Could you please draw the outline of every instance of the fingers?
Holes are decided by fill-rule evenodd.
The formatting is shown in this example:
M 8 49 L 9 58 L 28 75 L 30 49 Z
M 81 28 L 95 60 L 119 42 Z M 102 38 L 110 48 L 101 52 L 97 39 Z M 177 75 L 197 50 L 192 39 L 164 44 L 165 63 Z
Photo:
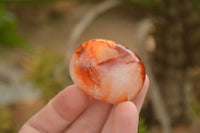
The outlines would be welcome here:
M 39 112 L 34 116 L 24 125 L 20 131 L 20 133 L 33 133 L 46 132 L 51 133 L 60 132 L 64 130 L 70 124 L 85 110 L 88 104 L 88 96 L 87 96 L 80 90 L 74 85 L 68 87 L 62 91 L 56 96 Z
M 80 132 L 87 133 L 99 133 L 107 118 L 109 113 L 112 106 L 113 105 L 103 102 L 99 101 L 92 99 L 91 99 L 89 103 L 88 107 L 74 123 L 67 129 L 66 133 L 82 133 Z
M 132 100 L 136 106 L 138 110 L 139 113 L 142 107 L 142 105 L 144 101 L 147 91 L 149 87 L 149 79 L 147 75 L 146 76 L 143 88 L 136 97 Z
M 124 102 L 117 105 L 115 110 L 113 114 L 113 118 L 112 123 L 111 133 L 137 133 L 138 123 L 139 116 L 138 111 L 136 107 L 133 102 L 128 101 L 126 102 Z
M 137 131 L 138 117 L 138 113 L 140 110 L 149 85 L 149 80 L 147 76 L 143 88 L 141 91 L 133 100 L 134 104 L 130 102 L 125 102 L 121 103 L 114 108 L 112 110 L 110 114 L 108 120 L 107 117 L 111 109 L 111 105 L 109 104 L 94 100 L 89 102 L 88 97 L 80 90 L 74 85 L 68 87 L 61 92 L 54 98 L 39 112 L 34 116 L 24 125 L 20 131 L 20 133 L 24 133 L 29 132 L 29 133 L 50 132 L 48 133 L 60 132 L 69 127 L 67 133 L 73 132 L 73 133 L 85 131 L 90 132 L 100 132 L 101 128 L 105 121 L 107 121 L 102 131 L 103 133 L 112 132 L 116 133 L 121 131 L 122 132 L 126 132 L 126 129 L 136 133 Z M 133 125 L 130 127 L 128 126 Z M 119 130 L 124 129 L 125 130 Z

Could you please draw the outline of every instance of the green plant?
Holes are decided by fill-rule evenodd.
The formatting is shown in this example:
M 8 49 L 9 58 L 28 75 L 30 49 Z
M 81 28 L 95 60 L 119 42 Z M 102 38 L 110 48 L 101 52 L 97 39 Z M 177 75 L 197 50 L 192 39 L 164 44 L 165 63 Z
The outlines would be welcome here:
M 25 45 L 26 44 L 24 39 L 15 31 L 17 26 L 17 21 L 15 16 L 11 13 L 5 10 L 5 9 L 4 5 L 0 3 L 0 45 L 9 46 L 15 46 L 24 47 Z
M 0 105 L 0 133 L 4 132 L 2 133 L 12 132 L 13 126 L 12 119 L 12 115 L 10 109 L 7 107 L 3 106 L 1 107 Z
M 148 128 L 146 123 L 145 122 L 144 118 L 140 117 L 139 120 L 139 122 L 138 133 L 148 133 Z
M 196 101 L 194 101 L 191 105 L 190 110 L 190 114 L 194 117 L 200 117 L 200 103 Z
M 35 86 L 35 87 L 37 90 L 38 88 L 41 93 L 42 98 L 47 101 L 57 94 L 60 91 L 65 87 L 70 84 L 72 83 L 72 82 L 69 75 L 66 73 L 67 68 L 65 68 L 64 59 L 60 56 L 54 52 L 49 50 L 40 50 L 42 49 L 34 51 L 31 56 L 25 60 L 24 64 L 25 72 L 25 80 L 31 81 Z

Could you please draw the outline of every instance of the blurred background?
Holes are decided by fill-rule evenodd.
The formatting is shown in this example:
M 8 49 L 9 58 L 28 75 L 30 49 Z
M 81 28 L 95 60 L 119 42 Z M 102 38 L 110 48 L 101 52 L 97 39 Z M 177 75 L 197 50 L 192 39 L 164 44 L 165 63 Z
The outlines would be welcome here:
M 54 96 L 66 86 L 72 84 L 68 70 L 69 59 L 73 52 L 79 45 L 88 40 L 96 38 L 103 38 L 113 40 L 125 45 L 137 53 L 144 61 L 150 80 L 151 86 L 148 93 L 140 116 L 139 133 L 200 133 L 200 0 L 0 0 L 0 133 L 16 133 L 25 121 L 29 118 L 47 103 L 49 99 Z

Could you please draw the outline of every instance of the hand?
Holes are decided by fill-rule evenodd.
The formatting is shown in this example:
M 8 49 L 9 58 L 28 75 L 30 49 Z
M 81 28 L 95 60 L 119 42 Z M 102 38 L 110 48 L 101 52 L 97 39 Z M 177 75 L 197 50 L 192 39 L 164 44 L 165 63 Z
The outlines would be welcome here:
M 68 133 L 124 133 L 137 133 L 139 114 L 141 108 L 149 85 L 149 80 L 146 75 L 146 80 L 143 88 L 139 94 L 135 97 L 133 101 L 127 101 L 116 105 L 112 105 L 107 103 L 98 101 L 91 98 L 86 95 L 74 85 L 69 86 L 62 91 L 56 96 L 44 107 L 36 114 L 25 123 L 19 132 L 20 133 L 59 133 L 63 132 Z

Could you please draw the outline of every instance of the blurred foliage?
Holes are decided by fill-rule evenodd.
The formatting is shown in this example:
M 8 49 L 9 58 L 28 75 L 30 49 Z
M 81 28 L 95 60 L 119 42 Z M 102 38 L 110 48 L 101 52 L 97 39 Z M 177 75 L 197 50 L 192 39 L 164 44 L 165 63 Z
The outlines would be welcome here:
M 12 14 L 10 12 L 6 11 L 4 5 L 0 3 L 0 45 L 9 46 L 13 46 L 24 47 L 25 45 L 25 41 L 15 30 L 17 26 L 17 22 L 16 17 Z
M 35 88 L 40 90 L 41 92 L 42 98 L 47 101 L 49 100 L 65 87 L 70 84 L 72 83 L 72 82 L 69 75 L 68 77 L 67 70 L 69 69 L 65 68 L 64 59 L 60 56 L 54 52 L 49 50 L 45 50 L 39 49 L 32 53 L 29 58 L 26 59 L 24 63 L 25 73 L 25 80 L 28 80 L 32 82 L 35 86 Z
M 7 132 L 11 133 L 13 128 L 12 115 L 11 110 L 7 107 L 6 106 L 2 107 L 0 105 L 0 133 L 4 132 L 2 133 L 9 133 Z
M 140 117 L 139 120 L 139 122 L 138 133 L 148 133 L 148 128 L 146 123 L 145 122 L 144 118 Z
M 190 109 L 190 113 L 194 118 L 199 117 L 200 117 L 200 103 L 198 101 L 194 101 L 191 105 Z

